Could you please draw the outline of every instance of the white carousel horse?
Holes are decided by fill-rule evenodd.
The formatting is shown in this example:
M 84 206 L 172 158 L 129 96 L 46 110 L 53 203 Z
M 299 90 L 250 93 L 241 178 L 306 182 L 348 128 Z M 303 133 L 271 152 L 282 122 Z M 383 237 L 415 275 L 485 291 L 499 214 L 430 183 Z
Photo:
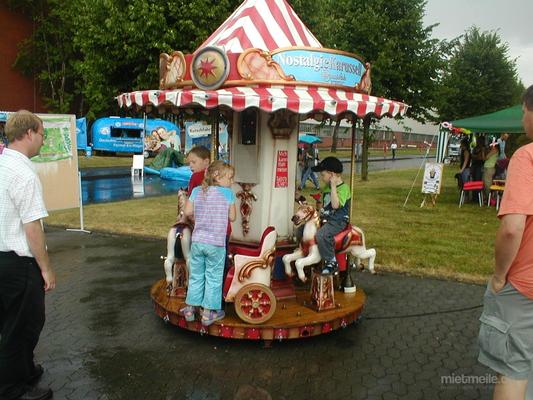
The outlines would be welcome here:
M 167 254 L 164 263 L 164 267 L 167 284 L 171 284 L 173 280 L 174 268 L 174 264 L 177 259 L 176 256 L 176 243 L 178 238 L 179 240 L 178 257 L 186 262 L 187 268 L 188 271 L 188 262 L 190 250 L 192 230 L 192 226 L 186 222 L 176 222 L 169 231 L 167 237 Z M 187 198 L 187 192 L 183 190 L 178 190 L 178 220 L 182 219 L 183 212 Z M 181 255 L 179 251 L 181 248 Z
M 288 276 L 292 276 L 291 262 L 295 261 L 295 265 L 298 276 L 301 281 L 305 282 L 306 278 L 304 272 L 304 267 L 318 263 L 321 259 L 315 237 L 320 223 L 319 215 L 316 209 L 312 206 L 303 204 L 298 207 L 297 213 L 291 219 L 295 226 L 300 226 L 303 222 L 304 226 L 303 233 L 299 247 L 292 253 L 284 255 L 282 259 L 285 267 L 285 271 Z M 364 234 L 360 228 L 352 225 L 348 225 L 345 229 L 335 236 L 335 250 L 336 254 L 348 253 L 355 258 L 358 266 L 362 260 L 368 259 L 368 268 L 371 273 L 375 274 L 374 263 L 376 255 L 375 249 L 366 249 Z

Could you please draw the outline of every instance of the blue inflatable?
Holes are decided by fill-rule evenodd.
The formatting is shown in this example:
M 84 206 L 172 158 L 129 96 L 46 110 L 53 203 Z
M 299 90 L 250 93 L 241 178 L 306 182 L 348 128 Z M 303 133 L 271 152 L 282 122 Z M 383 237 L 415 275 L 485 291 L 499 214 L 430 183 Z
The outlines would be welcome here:
M 160 171 L 156 169 L 144 166 L 144 172 L 148 174 L 160 175 Z
M 185 182 L 187 185 L 192 175 L 192 172 L 189 166 L 184 166 L 176 168 L 166 167 L 160 170 L 160 177 L 163 179 Z

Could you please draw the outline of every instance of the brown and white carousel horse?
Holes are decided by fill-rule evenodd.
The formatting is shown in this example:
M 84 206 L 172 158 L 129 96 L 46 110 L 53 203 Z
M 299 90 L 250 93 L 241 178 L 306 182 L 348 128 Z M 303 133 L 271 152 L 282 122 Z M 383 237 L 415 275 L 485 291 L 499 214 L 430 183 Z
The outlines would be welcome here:
M 188 221 L 184 223 L 183 213 L 188 196 L 186 190 L 178 190 L 178 221 L 172 226 L 167 235 L 167 254 L 164 263 L 164 267 L 167 285 L 171 285 L 173 281 L 175 270 L 174 266 L 176 261 L 181 261 L 185 263 L 188 271 L 188 262 L 191 242 L 192 226 Z
M 297 273 L 300 280 L 306 282 L 304 267 L 316 264 L 321 261 L 321 258 L 316 241 L 316 234 L 320 224 L 319 214 L 315 207 L 307 204 L 301 204 L 298 208 L 296 213 L 291 219 L 295 226 L 299 227 L 304 224 L 302 239 L 298 248 L 292 253 L 284 255 L 282 259 L 285 267 L 285 271 L 288 276 L 292 276 L 292 271 L 291 264 L 294 260 Z M 361 260 L 368 260 L 368 268 L 371 273 L 375 273 L 374 266 L 374 262 L 376 255 L 375 249 L 366 249 L 364 234 L 361 229 L 355 226 L 348 224 L 346 228 L 335 236 L 335 250 L 336 254 L 349 253 L 356 261 L 356 265 L 361 264 Z

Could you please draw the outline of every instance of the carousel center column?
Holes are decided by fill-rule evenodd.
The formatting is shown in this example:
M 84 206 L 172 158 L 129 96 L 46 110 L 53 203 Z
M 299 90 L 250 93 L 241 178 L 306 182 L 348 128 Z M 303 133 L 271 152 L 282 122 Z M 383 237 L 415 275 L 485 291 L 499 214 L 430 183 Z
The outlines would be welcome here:
M 286 110 L 280 110 L 270 114 L 252 107 L 234 116 L 234 130 L 236 134 L 233 144 L 233 161 L 236 170 L 233 189 L 237 196 L 237 218 L 233 225 L 232 238 L 241 241 L 259 241 L 264 229 L 269 226 L 275 226 L 280 241 L 292 235 L 292 226 L 290 219 L 294 210 L 295 176 L 296 172 L 298 115 Z

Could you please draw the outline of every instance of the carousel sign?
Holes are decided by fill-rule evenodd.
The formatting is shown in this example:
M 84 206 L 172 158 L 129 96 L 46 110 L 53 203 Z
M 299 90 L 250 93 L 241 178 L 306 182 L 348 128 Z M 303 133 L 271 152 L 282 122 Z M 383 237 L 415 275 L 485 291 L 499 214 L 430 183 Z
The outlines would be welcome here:
M 349 53 L 318 50 L 316 49 L 286 49 L 273 53 L 272 58 L 282 69 L 286 75 L 292 75 L 298 81 L 302 81 L 342 86 L 353 87 L 359 84 L 366 70 L 365 65 L 357 58 Z

